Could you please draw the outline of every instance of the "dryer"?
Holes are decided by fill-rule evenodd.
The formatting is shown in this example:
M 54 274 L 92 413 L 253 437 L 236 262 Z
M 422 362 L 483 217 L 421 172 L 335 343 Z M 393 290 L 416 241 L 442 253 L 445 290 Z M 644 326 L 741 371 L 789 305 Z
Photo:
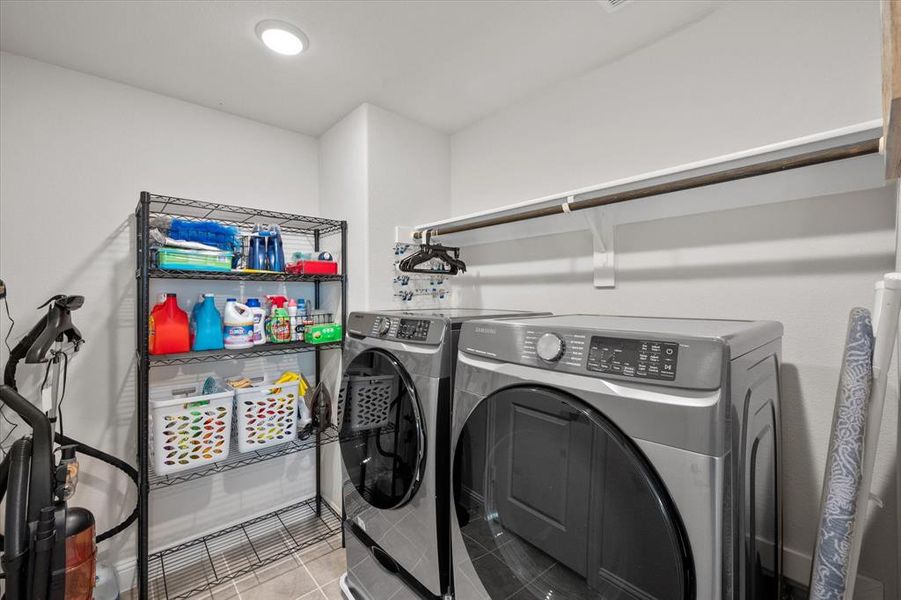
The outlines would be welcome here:
M 761 322 L 570 315 L 467 323 L 462 327 L 455 381 L 452 436 L 454 513 L 451 528 L 456 599 L 752 600 L 778 598 L 781 569 L 781 529 L 779 369 L 782 326 L 775 322 Z
M 432 309 L 399 311 L 355 312 L 349 315 L 344 357 L 344 370 L 339 401 L 340 442 L 344 474 L 343 491 L 348 568 L 346 583 L 356 600 L 373 600 L 442 597 L 451 591 L 449 523 L 450 515 L 449 445 L 450 431 L 450 405 L 457 340 L 462 323 L 475 319 L 523 316 L 536 313 L 477 309 Z

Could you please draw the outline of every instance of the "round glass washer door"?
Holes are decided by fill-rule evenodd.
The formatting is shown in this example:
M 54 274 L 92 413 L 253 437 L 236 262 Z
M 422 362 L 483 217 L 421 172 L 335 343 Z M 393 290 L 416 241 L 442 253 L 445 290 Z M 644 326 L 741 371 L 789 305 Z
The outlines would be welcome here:
M 567 393 L 545 387 L 511 387 L 489 396 L 478 405 L 465 424 L 454 453 L 454 506 L 467 554 L 481 583 L 492 598 L 575 600 L 692 600 L 695 592 L 693 564 L 682 522 L 660 479 L 639 448 L 603 415 Z
M 358 354 L 345 369 L 339 399 L 341 422 L 339 437 L 343 462 L 353 485 L 366 502 L 379 509 L 390 509 L 402 507 L 413 497 L 421 481 L 426 447 L 420 405 L 410 377 L 394 356 L 382 350 L 372 349 Z

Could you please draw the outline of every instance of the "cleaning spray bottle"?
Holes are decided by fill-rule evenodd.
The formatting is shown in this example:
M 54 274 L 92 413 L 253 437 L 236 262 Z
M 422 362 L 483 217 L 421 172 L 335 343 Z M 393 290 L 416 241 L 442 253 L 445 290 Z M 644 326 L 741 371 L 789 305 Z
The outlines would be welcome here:
M 235 298 L 229 298 L 226 303 L 223 317 L 224 345 L 225 349 L 245 349 L 253 346 L 253 314 L 248 306 L 238 303 Z
M 267 298 L 271 305 L 271 310 L 270 315 L 266 322 L 266 330 L 269 341 L 275 343 L 285 343 L 291 341 L 290 317 L 285 307 L 288 299 L 284 296 L 280 295 L 268 295 Z
M 290 327 L 291 341 L 296 341 L 299 339 L 297 335 L 297 323 L 298 307 L 296 302 L 293 298 L 288 301 L 287 310 L 289 318 Z
M 266 315 L 266 310 L 262 307 L 258 298 L 247 298 L 246 305 L 250 308 L 253 315 L 254 326 L 253 327 L 253 341 L 255 345 L 261 345 L 266 343 L 265 325 Z

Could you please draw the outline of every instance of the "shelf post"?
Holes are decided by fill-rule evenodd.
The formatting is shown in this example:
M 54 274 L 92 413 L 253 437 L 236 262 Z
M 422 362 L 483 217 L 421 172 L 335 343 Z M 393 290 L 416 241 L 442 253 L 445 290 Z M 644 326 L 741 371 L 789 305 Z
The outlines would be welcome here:
M 137 551 L 138 597 L 142 600 L 149 599 L 148 583 L 149 561 L 149 517 L 148 513 L 149 499 L 149 475 L 148 471 L 149 459 L 149 441 L 148 437 L 149 409 L 148 405 L 149 373 L 148 341 L 149 337 L 149 278 L 148 274 L 149 260 L 149 206 L 150 198 L 148 192 L 142 192 L 136 215 L 136 306 L 137 334 L 136 345 L 138 358 L 137 373 L 138 382 L 136 395 L 138 423 L 138 437 L 137 452 L 139 477 L 138 482 L 138 538 Z
M 316 427 L 315 468 L 316 492 L 316 500 L 315 507 L 317 516 L 321 516 L 321 434 L 322 424 L 320 421 Z M 321 349 L 317 346 L 315 353 L 315 385 L 318 386 L 321 380 Z M 319 311 L 321 302 L 320 293 L 320 280 L 314 281 L 314 309 Z M 317 228 L 314 233 L 314 251 L 318 253 L 320 250 L 320 232 Z M 318 410 L 319 414 L 314 416 L 318 418 L 322 414 L 322 410 Z

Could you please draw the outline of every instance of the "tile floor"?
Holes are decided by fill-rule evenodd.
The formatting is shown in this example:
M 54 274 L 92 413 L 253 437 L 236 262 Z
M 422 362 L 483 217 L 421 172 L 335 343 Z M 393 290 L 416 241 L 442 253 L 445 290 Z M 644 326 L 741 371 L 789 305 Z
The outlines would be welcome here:
M 334 536 L 313 546 L 261 568 L 241 578 L 195 596 L 190 600 L 342 600 L 338 579 L 346 570 L 346 554 L 341 545 L 341 537 L 339 533 Z

